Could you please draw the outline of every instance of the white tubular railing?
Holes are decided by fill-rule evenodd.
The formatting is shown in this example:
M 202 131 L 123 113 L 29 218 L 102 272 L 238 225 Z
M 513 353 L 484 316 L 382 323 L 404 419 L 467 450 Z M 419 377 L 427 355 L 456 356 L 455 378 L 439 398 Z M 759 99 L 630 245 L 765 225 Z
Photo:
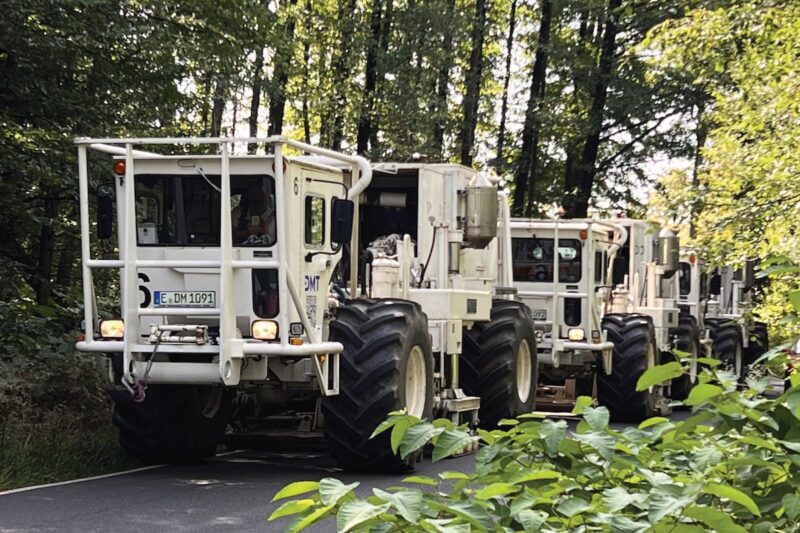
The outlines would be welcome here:
M 268 144 L 274 146 L 274 160 L 282 161 L 282 147 L 286 145 L 308 153 L 332 158 L 351 164 L 353 177 L 359 176 L 348 190 L 348 199 L 356 200 L 371 182 L 372 168 L 364 157 L 347 155 L 280 136 L 245 138 L 134 138 L 128 139 L 106 138 L 76 138 L 79 168 L 79 191 L 84 309 L 84 340 L 76 344 L 79 350 L 93 352 L 123 352 L 123 366 L 126 377 L 130 377 L 132 354 L 135 350 L 137 334 L 126 334 L 123 341 L 94 341 L 96 316 L 92 268 L 121 268 L 121 315 L 126 324 L 133 325 L 143 316 L 219 316 L 221 344 L 219 365 L 214 372 L 199 365 L 185 365 L 192 368 L 191 382 L 221 381 L 230 385 L 238 384 L 242 357 L 246 355 L 276 355 L 315 356 L 319 354 L 338 355 L 343 349 L 341 343 L 319 342 L 306 314 L 281 250 L 287 242 L 284 187 L 276 187 L 276 221 L 279 259 L 233 259 L 232 247 L 230 192 L 230 148 L 233 143 Z M 160 154 L 132 149 L 139 145 L 213 144 L 220 145 L 221 177 L 220 260 L 163 260 L 138 258 L 134 185 L 134 158 L 161 158 Z M 279 291 L 279 326 L 282 331 L 289 331 L 289 294 L 311 342 L 300 346 L 288 345 L 288 335 L 282 335 L 280 343 L 247 342 L 235 338 L 235 302 L 233 298 L 222 298 L 219 308 L 184 308 L 176 307 L 138 308 L 138 268 L 198 268 L 219 269 L 221 295 L 233 293 L 233 270 L 265 268 L 278 270 L 280 285 L 288 289 Z M 87 153 L 88 149 L 125 157 L 124 202 L 118 205 L 118 238 L 123 244 L 119 259 L 91 259 Z M 338 357 L 334 365 L 333 390 L 322 380 L 331 364 L 327 358 L 324 362 L 324 371 L 319 357 L 314 357 L 314 368 L 325 394 L 338 392 Z M 358 253 L 357 230 L 359 202 L 355 201 L 354 234 L 351 246 L 351 294 L 355 293 L 357 281 Z M 169 365 L 154 363 L 152 374 L 154 381 L 164 379 L 180 381 L 178 367 L 185 368 L 180 362 Z M 283 165 L 275 164 L 275 179 L 277 184 L 283 184 Z

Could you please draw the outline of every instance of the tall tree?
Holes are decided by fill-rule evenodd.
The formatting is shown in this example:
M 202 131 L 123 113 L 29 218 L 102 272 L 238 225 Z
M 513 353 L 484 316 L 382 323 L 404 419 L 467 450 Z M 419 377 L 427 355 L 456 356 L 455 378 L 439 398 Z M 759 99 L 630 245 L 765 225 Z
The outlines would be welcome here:
M 533 196 L 535 172 L 537 167 L 542 109 L 541 104 L 544 96 L 546 80 L 548 55 L 553 14 L 553 0 L 542 0 L 541 4 L 540 21 L 528 103 L 522 135 L 522 147 L 515 171 L 514 183 L 515 187 L 514 192 L 512 210 L 515 215 L 531 214 L 534 202 Z
M 472 45 L 468 68 L 465 79 L 466 91 L 463 100 L 463 120 L 460 135 L 461 148 L 460 153 L 460 160 L 462 165 L 471 166 L 472 164 L 481 88 L 482 84 L 482 75 L 484 56 L 483 51 L 486 28 L 487 0 L 476 0 L 472 31 Z
M 298 0 L 290 0 L 284 8 L 286 17 L 283 27 L 283 31 L 278 35 L 274 59 L 272 80 L 269 84 L 270 101 L 269 106 L 268 129 L 268 135 L 277 135 L 282 134 L 285 109 L 287 84 L 289 78 L 294 50 L 294 39 L 296 16 L 293 8 Z
M 377 83 L 379 75 L 379 53 L 381 46 L 381 37 L 383 32 L 384 18 L 384 3 L 388 3 L 387 9 L 391 9 L 391 0 L 373 0 L 372 7 L 369 39 L 367 43 L 364 90 L 357 132 L 357 153 L 362 154 L 367 152 L 370 140 L 373 136 L 373 117 L 374 113 Z
M 586 133 L 583 144 L 583 148 L 580 160 L 572 169 L 572 176 L 569 181 L 575 184 L 576 190 L 567 192 L 565 206 L 568 216 L 572 218 L 586 218 L 596 172 L 596 166 L 609 86 L 614 72 L 614 57 L 616 50 L 616 40 L 619 24 L 621 0 L 608 0 L 600 57 L 591 94 L 591 105 L 588 116 Z
M 258 133 L 258 123 L 262 89 L 262 81 L 265 49 L 256 50 L 256 60 L 253 67 L 253 74 L 251 86 L 251 95 L 250 112 L 248 121 L 249 127 L 249 137 L 257 137 Z M 256 153 L 257 147 L 257 143 L 252 143 L 248 145 L 248 153 L 252 154 Z
M 508 31 L 506 42 L 505 73 L 504 77 L 501 104 L 501 113 L 497 139 L 496 156 L 499 161 L 504 165 L 504 152 L 506 136 L 506 125 L 508 110 L 508 105 L 509 89 L 512 72 L 512 64 L 514 40 L 516 21 L 517 0 L 512 0 L 510 9 Z
M 432 155 L 435 159 L 442 160 L 444 156 L 444 138 L 446 127 L 448 102 L 447 97 L 449 93 L 450 75 L 453 61 L 452 40 L 454 29 L 452 25 L 446 24 L 442 33 L 441 46 L 443 53 L 438 66 L 438 74 L 436 80 L 436 89 L 432 104 L 430 108 L 434 121 L 431 148 Z M 451 20 L 455 7 L 455 0 L 448 0 L 443 14 L 446 21 Z

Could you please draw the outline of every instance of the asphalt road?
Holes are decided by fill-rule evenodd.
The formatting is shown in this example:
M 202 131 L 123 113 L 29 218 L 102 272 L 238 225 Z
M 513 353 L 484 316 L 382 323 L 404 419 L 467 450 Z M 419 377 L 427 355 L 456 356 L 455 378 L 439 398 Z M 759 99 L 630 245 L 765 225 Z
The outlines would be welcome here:
M 202 465 L 183 467 L 165 466 L 92 480 L 69 483 L 0 495 L 0 533 L 45 532 L 114 532 L 248 531 L 283 532 L 289 521 L 268 522 L 267 517 L 277 505 L 270 503 L 272 496 L 285 485 L 293 481 L 318 479 L 331 476 L 346 482 L 360 481 L 359 493 L 369 493 L 372 487 L 386 487 L 398 484 L 401 476 L 350 474 L 340 471 L 330 457 L 321 453 L 272 453 L 264 451 L 242 451 L 219 457 Z M 441 471 L 471 469 L 475 456 L 466 456 L 432 464 L 428 458 L 417 467 L 417 474 L 434 476 Z M 311 531 L 334 531 L 334 523 L 328 522 Z M 672 417 L 687 416 L 679 412 Z

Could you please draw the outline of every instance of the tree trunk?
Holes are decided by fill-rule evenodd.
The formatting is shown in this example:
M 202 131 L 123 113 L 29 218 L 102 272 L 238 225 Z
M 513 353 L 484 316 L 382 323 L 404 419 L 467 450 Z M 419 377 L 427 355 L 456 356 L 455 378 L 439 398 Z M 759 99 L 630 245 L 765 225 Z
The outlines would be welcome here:
M 210 137 L 219 137 L 221 132 L 221 128 L 223 113 L 225 105 L 224 96 L 224 90 L 222 77 L 221 76 L 217 78 L 215 87 L 211 117 L 211 128 Z
M 447 98 L 449 91 L 450 72 L 453 60 L 452 42 L 453 30 L 451 26 L 447 24 L 442 40 L 442 48 L 444 57 L 439 66 L 436 93 L 432 110 L 434 121 L 433 136 L 431 146 L 433 159 L 441 161 L 444 157 L 444 134 L 446 129 L 447 115 Z M 444 16 L 446 20 L 451 20 L 455 7 L 455 0 L 449 0 Z
M 304 136 L 304 142 L 311 143 L 310 119 L 309 114 L 308 96 L 310 91 L 308 81 L 310 74 L 309 70 L 310 54 L 310 38 L 308 34 L 313 27 L 311 23 L 312 11 L 311 0 L 306 0 L 305 7 L 305 11 L 307 18 L 306 23 L 307 27 L 306 34 L 303 45 L 303 82 L 302 107 L 301 111 Z
M 603 35 L 600 59 L 591 95 L 592 101 L 588 119 L 588 125 L 580 161 L 573 165 L 573 175 L 572 182 L 577 190 L 575 194 L 566 194 L 567 203 L 566 208 L 568 218 L 586 218 L 596 171 L 596 163 L 600 145 L 600 135 L 605 114 L 605 103 L 614 68 L 614 56 L 616 49 L 616 37 L 618 30 L 619 10 L 622 0 L 608 0 L 607 16 Z
M 339 150 L 344 137 L 344 117 L 346 112 L 347 96 L 347 80 L 350 69 L 350 52 L 353 35 L 354 18 L 356 14 L 356 1 L 352 0 L 340 1 L 338 18 L 340 31 L 340 41 L 339 52 L 335 58 L 333 68 L 334 87 L 333 122 L 330 141 L 327 143 L 330 149 Z
M 249 137 L 257 137 L 258 131 L 258 124 L 262 87 L 262 82 L 264 58 L 264 48 L 256 52 L 256 61 L 254 66 L 253 79 L 251 87 L 252 94 L 249 119 Z M 257 143 L 252 143 L 248 145 L 248 154 L 255 154 L 257 150 Z
M 378 79 L 381 83 L 376 86 L 375 97 L 371 119 L 371 127 L 369 143 L 370 148 L 374 151 L 378 145 L 378 135 L 380 114 L 377 109 L 380 104 L 385 70 L 385 60 L 388 56 L 389 43 L 392 29 L 393 11 L 393 0 L 386 0 L 386 8 L 381 27 L 378 44 L 381 53 L 378 60 L 377 67 Z
M 468 166 L 472 164 L 481 88 L 482 84 L 483 58 L 483 47 L 486 25 L 487 4 L 485 0 L 476 0 L 472 37 L 472 48 L 469 63 L 469 68 L 465 78 L 466 92 L 463 100 L 464 116 L 460 135 L 461 141 L 461 148 L 460 159 L 462 165 Z
M 505 75 L 503 83 L 503 87 L 501 107 L 501 114 L 498 135 L 496 155 L 499 162 L 504 165 L 504 153 L 506 130 L 506 123 L 508 107 L 508 95 L 511 75 L 513 46 L 516 21 L 516 16 L 517 0 L 512 0 L 509 19 L 509 27 L 506 42 L 506 54 Z
M 693 190 L 697 190 L 699 183 L 699 175 L 700 169 L 703 163 L 703 155 L 702 150 L 706 141 L 708 130 L 705 120 L 705 94 L 701 94 L 697 103 L 697 113 L 695 133 L 695 149 L 691 184 Z M 689 211 L 689 232 L 692 239 L 696 238 L 696 231 L 695 220 L 700 211 L 695 203 L 691 203 Z
M 514 178 L 515 187 L 512 206 L 513 213 L 518 216 L 532 212 L 535 170 L 537 166 L 541 108 L 541 103 L 545 89 L 549 42 L 552 19 L 552 0 L 542 0 L 541 9 L 541 17 L 534 63 L 531 79 L 531 85 L 527 110 L 522 135 L 522 147 Z
M 292 9 L 296 4 L 296 0 L 290 0 L 288 6 L 289 12 L 285 23 L 283 36 L 277 46 L 274 61 L 274 71 L 271 85 L 267 136 L 278 135 L 282 133 L 286 99 L 286 90 L 294 49 L 293 45 L 296 20 Z
M 366 153 L 369 147 L 369 141 L 372 135 L 372 116 L 374 111 L 376 84 L 377 86 L 379 42 L 381 34 L 381 27 L 383 4 L 382 0 L 373 0 L 370 29 L 370 36 L 367 46 L 365 73 L 365 81 L 363 101 L 359 119 L 357 134 L 357 153 L 362 154 Z

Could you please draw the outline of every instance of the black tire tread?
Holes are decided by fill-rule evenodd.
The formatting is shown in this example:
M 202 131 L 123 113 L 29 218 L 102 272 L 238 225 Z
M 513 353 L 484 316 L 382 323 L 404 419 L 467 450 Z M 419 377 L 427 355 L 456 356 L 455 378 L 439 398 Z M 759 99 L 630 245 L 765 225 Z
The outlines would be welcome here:
M 712 350 L 713 356 L 724 364 L 734 369 L 736 348 L 742 346 L 741 330 L 737 323 L 729 319 L 714 318 L 705 320 L 706 326 L 709 330 L 709 335 L 712 342 Z M 741 378 L 747 373 L 744 350 L 742 350 L 742 375 L 738 377 Z
M 676 346 L 678 350 L 688 353 L 692 353 L 692 347 L 696 348 L 696 353 L 700 356 L 699 330 L 696 318 L 688 313 L 680 313 L 679 318 L 679 325 L 675 332 L 677 339 Z M 693 385 L 688 371 L 681 376 L 672 381 L 671 388 L 671 399 L 681 401 L 686 399 Z
M 325 421 L 325 433 L 330 453 L 344 469 L 353 471 L 390 472 L 408 469 L 408 463 L 392 452 L 389 442 L 389 431 L 371 440 L 370 438 L 377 426 L 387 418 L 388 413 L 401 408 L 400 391 L 401 384 L 400 374 L 401 352 L 405 346 L 421 345 L 428 359 L 428 396 L 425 415 L 430 417 L 432 405 L 432 376 L 433 362 L 430 339 L 427 329 L 427 318 L 418 304 L 405 300 L 383 299 L 375 300 L 363 298 L 349 301 L 337 310 L 337 316 L 330 326 L 331 341 L 343 343 L 344 350 L 340 357 L 340 390 L 338 395 L 324 398 L 322 402 L 322 411 Z
M 519 301 L 497 299 L 493 301 L 490 322 L 476 322 L 471 329 L 463 333 L 463 350 L 459 366 L 460 384 L 466 394 L 480 397 L 479 421 L 482 427 L 494 428 L 501 419 L 515 417 L 534 410 L 537 384 L 538 369 L 535 334 L 529 308 Z M 527 339 L 531 351 L 532 365 L 532 388 L 528 400 L 523 404 L 518 398 L 516 388 L 516 346 L 523 339 Z
M 647 391 L 636 392 L 636 385 L 640 376 L 647 370 L 647 345 L 654 342 L 654 330 L 652 321 L 649 316 L 634 314 L 607 314 L 603 317 L 602 326 L 607 332 L 608 340 L 614 343 L 612 366 L 612 374 L 606 375 L 601 366 L 597 374 L 597 390 L 599 404 L 607 407 L 613 421 L 637 423 L 642 421 L 653 415 L 651 392 Z
M 149 464 L 188 464 L 200 462 L 215 455 L 217 447 L 223 436 L 233 410 L 233 391 L 224 391 L 219 408 L 213 417 L 207 418 L 201 413 L 205 399 L 203 387 L 187 385 L 152 385 L 147 388 L 146 398 L 140 403 L 134 402 L 128 391 L 116 391 L 112 393 L 114 408 L 112 420 L 119 432 L 120 444 L 128 453 Z

